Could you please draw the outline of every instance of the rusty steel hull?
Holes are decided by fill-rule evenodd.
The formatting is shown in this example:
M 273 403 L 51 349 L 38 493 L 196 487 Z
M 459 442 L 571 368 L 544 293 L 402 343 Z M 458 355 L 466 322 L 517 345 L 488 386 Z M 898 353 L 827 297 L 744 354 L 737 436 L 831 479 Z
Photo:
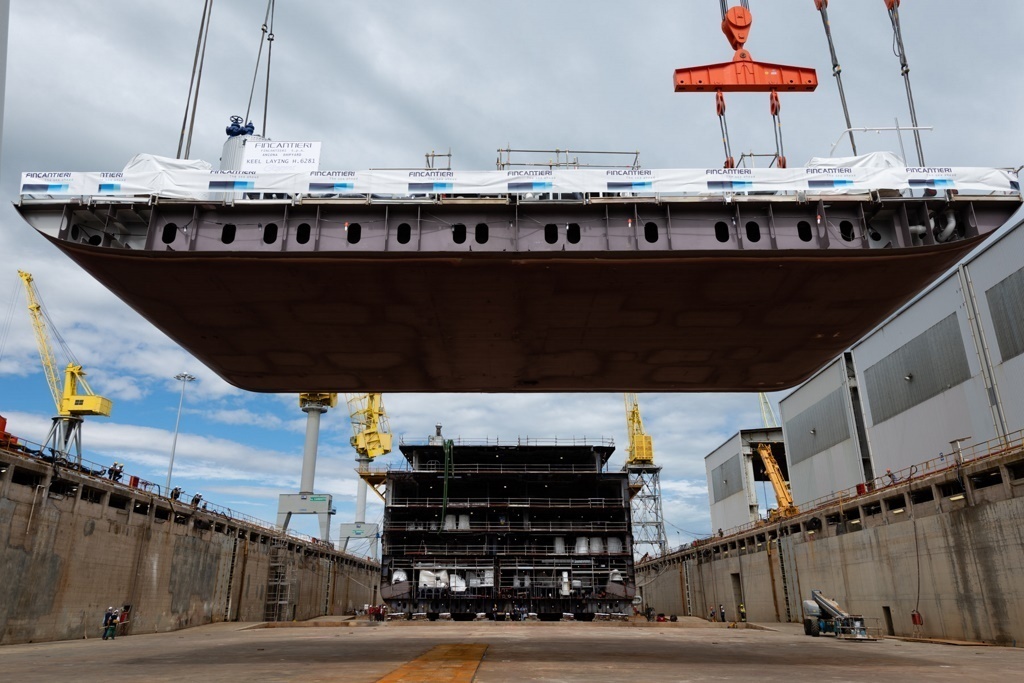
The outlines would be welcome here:
M 368 390 L 391 392 L 612 391 L 746 391 L 783 389 L 798 384 L 897 309 L 980 242 L 984 237 L 910 249 L 732 251 L 396 253 L 392 252 L 284 253 L 144 251 L 96 247 L 47 236 L 57 247 L 128 304 L 234 386 L 257 392 Z

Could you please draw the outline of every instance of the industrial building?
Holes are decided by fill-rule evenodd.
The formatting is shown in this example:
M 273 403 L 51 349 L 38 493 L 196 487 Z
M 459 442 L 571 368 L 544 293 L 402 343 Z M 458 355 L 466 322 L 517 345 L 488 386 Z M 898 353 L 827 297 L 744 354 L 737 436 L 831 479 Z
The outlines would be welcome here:
M 630 612 L 635 589 L 630 512 L 630 487 L 627 473 L 607 469 L 614 446 L 609 440 L 521 439 L 513 442 L 446 440 L 439 434 L 421 443 L 404 442 L 400 447 L 408 467 L 389 470 L 386 477 L 381 593 L 392 614 L 410 618 L 584 620 L 620 618 Z
M 647 605 L 701 615 L 710 603 L 726 603 L 732 611 L 742 602 L 753 620 L 801 621 L 801 602 L 812 588 L 827 589 L 856 611 L 877 619 L 882 633 L 1013 643 L 1021 639 L 1024 628 L 1013 607 L 1024 599 L 1016 584 L 1024 552 L 1018 532 L 1024 475 L 1024 222 L 1005 228 L 918 297 L 822 369 L 780 402 L 790 491 L 795 505 L 789 518 L 768 520 L 752 517 L 757 496 L 749 450 L 737 450 L 732 440 L 706 458 L 713 524 L 723 532 L 637 569 Z
M 766 467 L 758 451 L 758 446 L 762 444 L 767 446 L 781 469 L 783 478 L 788 480 L 785 455 L 785 447 L 781 428 L 776 427 L 752 430 L 741 430 L 704 459 L 707 476 L 712 530 L 725 530 L 755 522 L 759 519 L 759 502 L 756 483 L 771 481 L 766 474 Z
M 795 502 L 806 502 L 860 485 L 867 487 L 918 474 L 925 462 L 974 444 L 1002 438 L 1024 427 L 1024 267 L 1024 227 L 1019 223 L 994 238 L 905 307 L 780 402 Z

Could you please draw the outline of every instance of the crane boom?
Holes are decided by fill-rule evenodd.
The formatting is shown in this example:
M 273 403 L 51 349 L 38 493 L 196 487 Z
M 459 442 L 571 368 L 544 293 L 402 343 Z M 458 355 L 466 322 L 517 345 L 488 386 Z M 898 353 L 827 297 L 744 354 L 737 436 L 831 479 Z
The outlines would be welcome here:
M 65 417 L 74 416 L 110 416 L 112 408 L 111 400 L 95 394 L 85 379 L 85 372 L 80 364 L 75 361 L 70 351 L 57 334 L 64 352 L 71 360 L 65 368 L 63 386 L 58 378 L 57 363 L 47 329 L 46 318 L 31 274 L 20 270 L 18 272 L 25 286 L 29 310 L 43 368 L 55 405 L 58 415 Z
M 57 375 L 57 365 L 48 336 L 44 318 L 35 288 L 33 276 L 25 271 L 17 270 L 18 274 L 24 284 L 28 301 L 28 307 L 39 352 L 45 375 L 53 397 L 56 409 L 60 413 L 62 390 Z
M 791 517 L 799 512 L 798 508 L 794 505 L 791 493 L 779 466 L 772 453 L 770 445 L 765 443 L 758 443 L 757 449 L 765 469 L 765 473 L 768 477 L 773 487 L 777 503 L 777 508 L 769 513 L 770 519 Z
M 628 442 L 627 464 L 640 463 L 653 463 L 654 459 L 652 437 L 645 432 L 639 408 L 637 393 L 624 393 L 626 413 Z
M 392 437 L 388 417 L 384 408 L 381 393 L 367 393 L 365 394 L 346 394 L 352 424 L 353 432 L 350 442 L 360 458 L 370 459 L 390 453 L 392 449 Z

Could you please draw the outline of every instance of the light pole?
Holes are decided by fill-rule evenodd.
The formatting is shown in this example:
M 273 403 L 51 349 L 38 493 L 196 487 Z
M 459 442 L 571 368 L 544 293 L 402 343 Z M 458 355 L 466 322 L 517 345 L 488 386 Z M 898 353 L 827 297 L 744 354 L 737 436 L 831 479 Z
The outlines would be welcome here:
M 194 376 L 186 372 L 182 372 L 173 377 L 182 383 L 175 427 L 170 456 L 167 478 L 164 493 L 164 495 L 170 495 L 170 487 L 179 427 L 186 384 L 196 379 Z

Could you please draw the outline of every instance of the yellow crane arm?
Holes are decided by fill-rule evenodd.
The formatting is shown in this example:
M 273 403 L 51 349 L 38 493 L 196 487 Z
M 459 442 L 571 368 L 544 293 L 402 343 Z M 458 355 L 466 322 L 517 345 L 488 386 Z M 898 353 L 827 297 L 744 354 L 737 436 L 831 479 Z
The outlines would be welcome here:
M 28 306 L 45 375 L 53 397 L 58 415 L 64 416 L 76 416 L 93 415 L 110 416 L 113 405 L 109 399 L 95 395 L 85 379 L 85 373 L 81 365 L 71 361 L 65 368 L 63 386 L 58 379 L 57 362 L 50 342 L 45 320 L 38 294 L 35 288 L 33 275 L 19 269 L 18 273 L 24 284 L 28 301 Z
M 654 459 L 652 437 L 645 433 L 639 407 L 637 393 L 624 393 L 626 413 L 628 444 L 627 463 L 653 463 Z
M 57 376 L 57 363 L 52 350 L 38 297 L 35 290 L 33 276 L 25 271 L 18 270 L 18 274 L 24 284 L 28 301 L 28 307 L 44 372 L 54 400 L 57 411 L 61 412 L 63 391 Z
M 794 505 L 791 493 L 778 464 L 772 453 L 771 448 L 768 444 L 761 443 L 756 446 L 766 473 L 773 487 L 777 502 L 777 516 L 788 517 L 797 513 L 799 509 Z
M 350 442 L 359 456 L 371 459 L 392 452 L 392 437 L 388 418 L 384 408 L 381 393 L 368 393 L 366 394 L 347 394 L 346 397 L 349 408 L 353 431 Z

